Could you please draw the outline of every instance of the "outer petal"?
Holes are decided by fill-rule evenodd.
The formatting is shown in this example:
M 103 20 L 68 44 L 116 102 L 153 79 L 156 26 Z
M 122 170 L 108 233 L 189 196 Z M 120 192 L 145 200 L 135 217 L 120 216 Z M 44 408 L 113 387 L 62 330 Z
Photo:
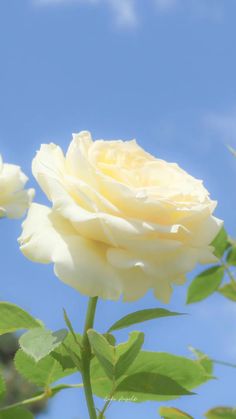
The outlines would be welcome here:
M 7 201 L 7 202 L 4 206 L 3 211 L 7 216 L 9 218 L 21 218 L 24 214 L 28 208 L 35 194 L 35 190 L 31 188 L 31 189 L 19 191 L 15 192 Z M 0 206 L 1 207 L 1 203 Z M 0 209 L 1 212 L 1 208 Z
M 19 239 L 21 250 L 25 256 L 34 261 L 45 263 L 54 263 L 54 270 L 56 275 L 64 282 L 84 294 L 91 296 L 97 296 L 107 299 L 118 299 L 123 290 L 117 271 L 108 264 L 106 258 L 106 248 L 102 244 L 81 238 L 66 220 L 45 206 L 36 204 L 32 204 L 27 217 L 23 224 L 23 232 Z
M 162 301 L 166 304 L 168 304 L 170 300 L 172 293 L 172 288 L 170 283 L 166 280 L 161 280 L 163 281 L 157 281 L 155 284 L 154 290 L 154 294 L 156 298 Z
M 89 149 L 93 142 L 91 136 L 91 134 L 87 131 L 83 131 L 78 134 L 73 134 L 73 138 L 68 148 L 66 155 L 66 166 L 68 174 L 72 176 L 85 181 L 90 184 L 95 184 L 96 180 L 94 177 L 94 171 L 89 162 L 88 161 L 88 155 Z
M 53 200 L 53 196 L 57 196 L 57 194 L 60 194 L 61 188 L 59 181 L 63 184 L 63 181 L 65 173 L 65 159 L 62 151 L 60 147 L 52 143 L 50 144 L 43 144 L 33 160 L 32 165 L 32 171 L 34 176 L 42 189 L 47 196 L 49 200 Z
M 135 267 L 137 268 L 132 268 L 126 271 L 122 269 L 121 276 L 121 280 L 123 288 L 123 300 L 129 302 L 142 298 L 153 285 L 150 277 L 146 275 L 144 271 L 139 267 Z
M 107 258 L 107 247 L 103 244 L 81 238 L 69 223 L 56 213 L 45 206 L 36 204 L 32 204 L 27 217 L 23 224 L 23 229 L 21 237 L 19 239 L 21 250 L 25 256 L 33 261 L 43 263 L 54 263 L 54 269 L 55 273 L 62 281 L 86 295 L 93 296 L 98 296 L 105 299 L 117 300 L 122 293 L 125 301 L 133 301 L 141 297 L 147 292 L 149 288 L 154 288 L 160 299 L 166 302 L 171 290 L 170 285 L 160 282 L 159 287 L 155 282 L 156 278 L 152 277 L 145 272 L 139 263 L 134 267 L 132 263 L 125 269 L 121 266 L 112 266 L 110 258 Z
M 200 225 L 196 226 L 192 229 L 192 241 L 195 245 L 200 247 L 204 247 L 210 244 L 216 236 L 221 228 L 223 224 L 223 221 L 211 215 L 208 217 L 203 219 L 202 223 Z
M 0 217 L 5 216 L 12 218 L 19 218 L 23 216 L 26 210 L 29 206 L 34 196 L 34 189 L 24 190 L 24 186 L 28 179 L 25 175 L 17 165 L 3 163 L 0 157 Z
M 0 172 L 0 182 L 1 196 L 7 194 L 9 195 L 14 192 L 22 189 L 27 181 L 28 179 L 26 175 L 22 172 L 19 166 L 11 164 L 4 163 L 4 165 L 2 162 L 2 168 Z

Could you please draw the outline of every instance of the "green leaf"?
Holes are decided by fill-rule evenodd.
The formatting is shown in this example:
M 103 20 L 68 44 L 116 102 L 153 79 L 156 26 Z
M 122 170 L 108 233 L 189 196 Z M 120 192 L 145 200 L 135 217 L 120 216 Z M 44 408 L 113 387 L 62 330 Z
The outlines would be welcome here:
M 181 411 L 178 409 L 170 407 L 161 407 L 159 410 L 159 412 L 160 416 L 164 419 L 194 419 L 193 417 L 182 411 Z
M 82 368 L 81 360 L 80 356 L 73 351 L 68 345 L 64 344 L 63 343 L 64 348 L 69 355 L 71 360 L 77 368 L 79 372 Z M 64 369 L 65 367 L 65 363 L 64 366 L 61 362 L 61 360 L 59 361 L 63 367 Z M 55 353 L 54 356 L 55 358 Z
M 80 342 L 77 338 L 77 336 L 74 330 L 71 322 L 67 314 L 65 309 L 63 309 L 64 318 L 65 322 L 73 337 L 76 343 L 80 346 Z
M 29 331 L 20 337 L 19 343 L 23 351 L 35 359 L 36 362 L 48 355 L 64 341 L 67 335 L 67 330 L 63 329 L 59 330 L 60 331 L 53 332 L 44 328 L 36 328 Z
M 29 314 L 25 311 L 16 305 L 6 302 L 0 302 L 0 335 L 7 333 L 14 332 L 21 329 L 30 329 L 42 327 L 42 323 L 34 318 Z
M 195 278 L 190 285 L 188 289 L 187 300 L 186 304 L 188 304 L 204 300 L 206 298 L 216 291 L 219 287 L 223 279 L 224 275 L 224 267 L 220 266 L 214 266 L 214 267 L 207 269 L 197 276 Z
M 140 351 L 136 358 L 127 370 L 124 376 L 125 377 L 138 373 L 153 373 L 169 377 L 180 385 L 180 386 L 189 391 L 193 389 L 207 381 L 211 378 L 197 361 L 184 357 L 176 356 L 168 353 L 154 352 Z M 91 372 L 93 392 L 99 397 L 104 398 L 112 393 L 114 383 L 106 375 L 96 358 L 94 358 L 91 363 Z M 175 399 L 177 396 L 170 395 L 164 396 L 148 393 L 137 393 L 135 399 L 133 400 L 133 393 L 126 391 L 124 393 L 120 391 L 118 395 L 120 400 L 127 399 L 127 398 L 131 401 L 135 401 L 141 402 L 149 400 L 154 400 L 159 401 Z M 117 351 L 119 351 L 119 344 L 117 347 Z
M 157 373 L 147 372 L 140 372 L 132 375 L 127 376 L 116 388 L 116 394 L 120 392 L 125 393 L 133 393 L 134 396 L 141 394 L 141 395 L 145 394 L 150 395 L 165 396 L 169 395 L 174 396 L 186 395 L 190 395 L 195 394 L 190 392 L 175 381 L 169 377 Z
M 59 362 L 63 370 L 72 369 L 78 366 L 76 361 L 76 363 L 75 363 L 71 356 L 70 356 L 66 350 L 67 354 L 62 354 L 55 351 L 54 350 L 51 354 L 51 355 L 55 360 Z
M 60 363 L 51 355 L 47 356 L 38 362 L 36 362 L 29 356 L 21 350 L 18 350 L 15 357 L 15 366 L 18 372 L 28 381 L 41 387 L 49 387 L 53 383 L 58 380 L 64 377 L 72 374 L 77 371 L 77 368 L 71 367 L 67 369 L 63 369 Z
M 205 414 L 206 418 L 209 419 L 236 419 L 236 408 L 222 407 L 219 407 L 212 409 Z
M 213 371 L 213 367 L 214 365 L 212 360 L 204 353 L 197 349 L 190 346 L 189 348 L 194 355 L 196 356 L 197 360 L 200 364 L 205 370 L 207 374 L 212 375 Z
M 77 370 L 81 370 L 81 356 L 82 336 L 78 333 L 75 335 L 71 333 L 68 333 L 67 337 L 61 345 L 51 353 L 52 357 L 58 361 L 61 365 L 63 369 L 63 370 L 76 368 Z M 76 336 L 76 341 L 75 339 Z
M 109 328 L 108 332 L 128 327 L 134 324 L 135 324 L 158 318 L 165 317 L 180 315 L 184 314 L 182 313 L 178 313 L 169 311 L 165 309 L 159 308 L 154 308 L 152 309 L 146 309 L 131 313 L 125 316 L 116 322 Z
M 61 345 L 52 352 L 52 353 L 44 358 L 38 362 L 35 361 L 21 350 L 16 353 L 15 360 L 15 366 L 19 373 L 23 376 L 29 381 L 39 386 L 47 387 L 51 384 L 59 379 L 72 374 L 78 371 L 77 367 L 71 359 L 68 354 L 64 347 Z M 70 332 L 65 339 L 64 343 L 71 348 L 71 350 L 78 354 L 80 357 L 80 350 L 76 344 Z M 82 339 L 81 335 L 77 334 L 77 339 L 81 341 Z
M 0 411 L 0 419 L 32 419 L 34 418 L 33 414 L 29 411 L 23 408 L 19 407 L 15 408 L 8 409 L 4 411 Z
M 67 337 L 61 345 L 50 354 L 61 364 L 61 365 L 64 371 L 65 370 L 69 368 L 77 368 L 77 370 L 81 370 L 81 353 L 82 341 L 82 337 L 80 334 L 76 333 L 77 334 L 68 333 Z
M 104 370 L 107 375 L 110 379 L 113 379 L 115 371 L 115 361 L 116 363 L 115 354 L 115 348 L 111 345 L 108 342 L 105 337 L 94 330 L 90 329 L 87 333 L 88 335 L 89 341 L 93 351 Z
M 221 258 L 223 255 L 225 251 L 229 246 L 230 245 L 228 241 L 228 236 L 226 232 L 224 227 L 222 227 L 218 234 L 211 244 L 215 249 L 214 253 L 216 257 Z
M 114 381 L 119 379 L 125 372 L 136 358 L 142 346 L 144 339 L 144 334 L 140 332 L 132 332 L 128 335 L 130 336 L 128 342 L 123 343 L 117 346 L 111 346 L 103 336 L 91 328 L 88 332 L 89 340 L 94 353 L 104 370 L 108 378 Z
M 231 283 L 226 284 L 222 286 L 222 287 L 218 289 L 218 292 L 224 296 L 225 297 L 233 301 L 236 301 L 236 282 L 234 283 L 231 282 Z
M 229 251 L 226 258 L 227 264 L 232 266 L 236 266 L 236 247 L 232 247 Z
M 140 332 L 135 332 L 135 331 L 130 333 L 130 337 L 128 342 L 126 343 L 120 344 L 118 348 L 116 350 L 116 357 L 118 358 L 116 362 L 115 369 L 115 378 L 116 380 L 120 378 L 126 371 L 133 362 L 139 353 L 144 342 L 144 334 Z
M 104 333 L 103 335 L 106 340 L 107 340 L 110 345 L 115 346 L 116 342 L 116 338 L 110 333 Z

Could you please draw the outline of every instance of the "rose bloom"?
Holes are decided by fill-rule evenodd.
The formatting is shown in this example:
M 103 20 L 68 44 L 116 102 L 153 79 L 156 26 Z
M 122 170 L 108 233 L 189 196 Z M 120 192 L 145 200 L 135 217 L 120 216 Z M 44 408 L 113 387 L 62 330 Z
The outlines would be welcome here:
M 168 302 L 172 291 L 172 284 L 184 284 L 185 274 L 193 269 L 197 263 L 211 263 L 216 260 L 211 243 L 223 223 L 212 215 L 216 202 L 211 200 L 201 181 L 192 177 L 176 164 L 157 159 L 143 150 L 135 141 L 93 141 L 89 132 L 82 132 L 74 135 L 65 156 L 59 146 L 52 144 L 43 145 L 33 161 L 32 168 L 34 176 L 53 205 L 50 207 L 33 203 L 23 224 L 23 231 L 19 240 L 22 252 L 31 260 L 43 263 L 54 263 L 54 270 L 57 277 L 83 294 L 115 300 L 122 294 L 125 301 L 131 301 L 142 297 L 148 289 L 152 288 L 156 297 L 164 302 Z
M 25 190 L 24 187 L 28 179 L 25 175 L 21 170 L 19 166 L 11 164 L 4 163 L 0 154 L 0 218 L 4 217 L 13 218 L 18 218 L 22 217 L 29 206 L 33 198 L 34 194 L 34 190 L 32 189 Z

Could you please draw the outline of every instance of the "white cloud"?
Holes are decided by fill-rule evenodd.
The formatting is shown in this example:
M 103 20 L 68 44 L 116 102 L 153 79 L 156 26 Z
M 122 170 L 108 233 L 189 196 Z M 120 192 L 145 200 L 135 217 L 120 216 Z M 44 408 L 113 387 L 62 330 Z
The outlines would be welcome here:
M 217 22 L 222 20 L 224 13 L 224 6 L 220 0 L 145 0 L 148 8 L 150 4 L 158 13 L 165 14 L 181 12 L 184 16 L 192 18 L 209 19 Z M 138 15 L 137 8 L 140 0 L 28 0 L 39 6 L 53 6 L 78 4 L 78 5 L 83 6 L 90 5 L 106 7 L 110 10 L 112 16 L 117 25 L 127 27 L 134 27 L 138 25 L 140 15 Z
M 223 8 L 222 3 L 218 0 L 153 0 L 156 6 L 158 12 L 163 13 L 172 13 L 178 11 L 180 11 L 188 16 L 198 18 L 203 18 L 210 19 L 216 21 L 221 21 L 223 16 Z
M 178 5 L 179 1 L 177 0 L 155 0 L 156 5 L 159 11 L 167 12 L 171 11 Z
M 229 111 L 224 113 L 215 113 L 213 112 L 209 113 L 205 116 L 203 121 L 205 126 L 209 129 L 221 140 L 225 143 L 236 147 L 236 106 Z
M 50 5 L 71 4 L 76 3 L 85 4 L 95 4 L 99 2 L 99 0 L 34 0 L 34 3 L 40 5 Z
M 220 0 L 146 0 L 147 7 L 151 6 L 154 10 L 156 9 L 158 13 L 162 14 L 179 13 L 179 12 L 188 18 L 196 18 L 213 20 L 214 22 L 221 22 L 224 15 L 224 6 Z M 137 10 L 139 4 L 139 0 L 28 0 L 39 6 L 55 6 L 76 4 L 81 6 L 92 5 L 99 7 L 106 7 L 109 9 L 114 20 L 118 26 L 131 27 L 137 26 L 140 17 Z
M 138 17 L 136 11 L 135 3 L 134 0 L 107 0 L 107 2 L 113 10 L 114 14 L 115 12 L 115 17 L 118 24 L 129 26 L 135 26 L 138 22 Z
M 33 0 L 36 5 L 42 6 L 65 5 L 76 4 L 85 6 L 88 5 L 107 6 L 111 11 L 116 23 L 121 26 L 126 26 L 131 27 L 135 26 L 138 22 L 138 18 L 136 10 L 136 0 Z

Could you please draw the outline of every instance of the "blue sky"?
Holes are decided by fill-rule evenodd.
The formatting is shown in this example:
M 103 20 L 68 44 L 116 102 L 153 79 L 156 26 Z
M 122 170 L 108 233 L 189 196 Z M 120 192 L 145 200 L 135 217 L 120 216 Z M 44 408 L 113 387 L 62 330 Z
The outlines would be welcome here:
M 2 0 L 0 6 L 0 150 L 5 161 L 20 164 L 30 178 L 29 185 L 37 188 L 36 201 L 46 202 L 31 175 L 31 160 L 42 142 L 54 141 L 66 149 L 72 133 L 85 129 L 90 130 L 95 138 L 135 138 L 146 149 L 158 157 L 177 162 L 194 176 L 203 179 L 213 198 L 218 200 L 217 216 L 223 219 L 230 234 L 236 236 L 235 208 L 236 204 L 235 178 L 236 174 L 236 162 L 225 145 L 236 146 L 236 84 L 235 23 L 236 3 L 232 0 L 126 0 Z M 15 302 L 31 312 L 52 328 L 59 328 L 63 326 L 62 307 L 66 308 L 74 324 L 81 330 L 87 300 L 53 277 L 52 267 L 33 264 L 20 254 L 16 240 L 20 233 L 20 221 L 4 220 L 1 224 L 1 299 Z M 187 355 L 188 344 L 202 349 L 212 357 L 236 363 L 236 333 L 235 329 L 236 305 L 216 295 L 197 305 L 185 307 L 186 286 L 175 290 L 169 309 L 191 313 L 185 318 L 164 319 L 141 326 L 146 333 L 145 348 Z M 197 419 L 201 418 L 204 411 L 216 405 L 234 405 L 236 370 L 218 366 L 214 374 L 219 378 L 199 388 L 196 396 L 180 399 L 170 404 L 188 411 Z M 55 398 L 46 414 L 41 415 L 39 419 L 87 419 L 83 397 L 79 390 L 63 392 Z M 104 330 L 114 321 L 126 313 L 142 308 L 161 306 L 150 293 L 137 303 L 99 302 L 96 322 L 100 331 Z M 107 419 L 157 417 L 158 403 L 132 404 L 113 404 L 107 415 Z M 127 339 L 127 332 L 121 332 L 116 335 L 120 339 Z

